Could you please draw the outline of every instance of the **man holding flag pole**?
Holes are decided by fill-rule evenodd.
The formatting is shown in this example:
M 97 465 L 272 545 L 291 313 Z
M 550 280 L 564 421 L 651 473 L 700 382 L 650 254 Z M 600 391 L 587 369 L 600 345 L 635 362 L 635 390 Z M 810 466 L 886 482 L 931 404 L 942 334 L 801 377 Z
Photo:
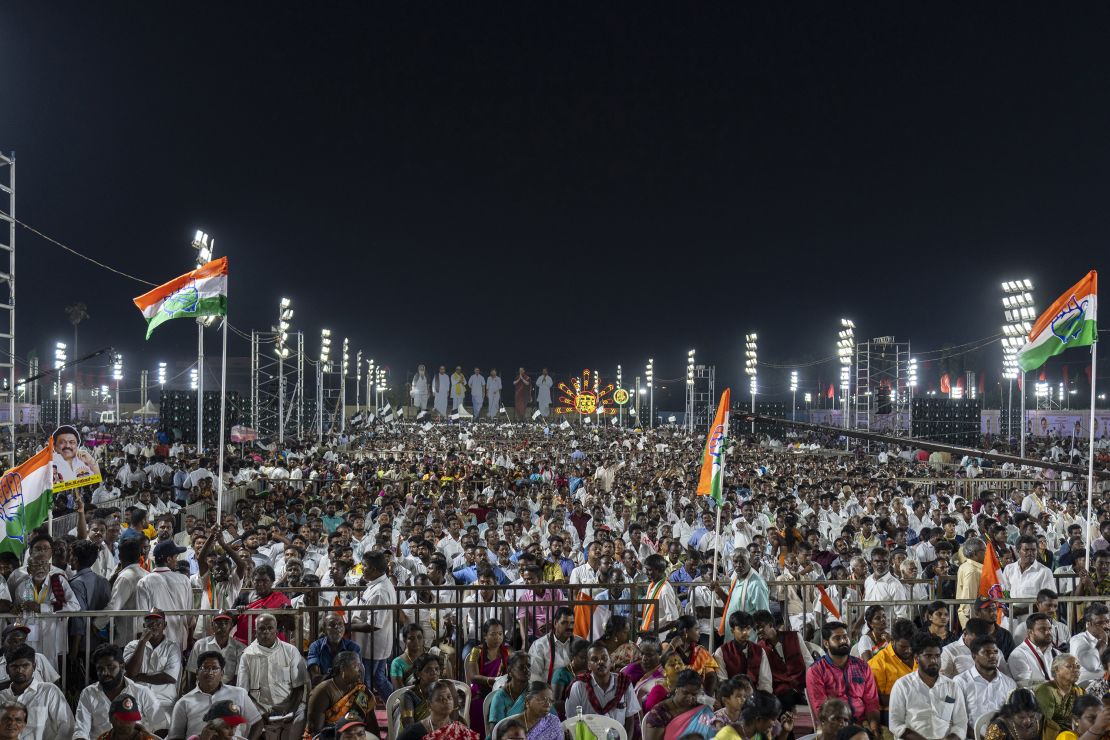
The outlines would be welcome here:
M 1093 270 L 1057 299 L 1035 322 L 1024 345 L 1017 354 L 1018 364 L 1023 374 L 1041 367 L 1048 359 L 1074 347 L 1091 346 L 1091 388 L 1089 430 L 1087 503 L 1087 523 L 1092 521 L 1094 477 L 1094 446 L 1097 340 L 1097 272 Z M 1090 560 L 1091 537 L 1084 536 L 1088 564 Z
M 224 486 L 223 478 L 226 447 L 226 376 L 227 352 L 228 258 L 223 256 L 157 287 L 133 300 L 147 321 L 147 340 L 159 325 L 170 319 L 215 316 L 223 316 L 219 450 L 217 484 L 216 525 L 221 523 Z

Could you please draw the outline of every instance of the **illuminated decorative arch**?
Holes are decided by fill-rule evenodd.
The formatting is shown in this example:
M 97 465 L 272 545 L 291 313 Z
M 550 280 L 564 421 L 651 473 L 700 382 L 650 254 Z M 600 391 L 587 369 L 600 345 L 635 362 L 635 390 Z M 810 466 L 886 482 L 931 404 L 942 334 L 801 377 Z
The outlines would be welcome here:
M 615 389 L 614 383 L 600 388 L 599 376 L 593 375 L 591 370 L 585 369 L 580 377 L 571 378 L 570 385 L 559 381 L 557 388 L 559 395 L 554 409 L 557 414 L 569 414 L 576 413 L 583 416 L 598 415 L 616 415 L 617 411 L 612 396 Z

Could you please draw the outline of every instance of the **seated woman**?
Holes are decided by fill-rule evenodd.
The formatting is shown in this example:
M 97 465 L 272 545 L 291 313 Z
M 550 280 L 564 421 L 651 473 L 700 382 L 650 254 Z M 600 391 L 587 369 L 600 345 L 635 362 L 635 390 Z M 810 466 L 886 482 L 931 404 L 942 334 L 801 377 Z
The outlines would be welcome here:
M 1042 711 L 1033 692 L 1023 688 L 1013 690 L 988 725 L 984 736 L 985 740 L 1037 740 L 1042 737 L 1045 722 Z
M 681 658 L 689 669 L 693 670 L 703 677 L 703 689 L 710 696 L 714 695 L 717 677 L 718 664 L 709 651 L 700 644 L 700 631 L 696 617 L 692 615 L 683 615 L 677 620 L 675 630 L 671 633 L 670 644 L 671 650 Z
M 1078 659 L 1070 654 L 1061 653 L 1052 662 L 1052 680 L 1044 682 L 1035 689 L 1034 693 L 1045 719 L 1044 736 L 1045 740 L 1054 740 L 1059 733 L 1071 728 L 1072 720 L 1072 710 L 1076 699 L 1085 693 L 1077 684 L 1081 669 Z
M 412 681 L 413 668 L 417 659 L 426 653 L 424 629 L 417 623 L 408 623 L 401 630 L 401 638 L 405 647 L 404 651 L 390 662 L 389 676 L 395 690 L 401 689 Z
M 953 642 L 958 638 L 950 628 L 950 620 L 949 607 L 941 600 L 930 602 L 925 608 L 924 625 L 928 632 L 941 639 L 942 647 Z
M 512 717 L 508 724 L 513 720 L 519 720 L 526 730 L 526 740 L 569 740 L 569 733 L 565 731 L 559 718 L 553 711 L 553 692 L 545 682 L 531 682 L 526 692 L 523 712 Z M 499 740 L 496 736 L 493 740 Z
M 638 699 L 643 707 L 645 698 L 650 690 L 657 684 L 663 681 L 662 649 L 659 641 L 653 637 L 641 641 L 639 648 L 640 652 L 640 659 L 631 663 L 621 671 L 631 680 Z
M 333 725 L 345 719 L 357 719 L 366 723 L 373 729 L 377 729 L 374 697 L 363 681 L 363 665 L 359 654 L 352 651 L 342 651 L 335 657 L 330 675 L 313 689 L 309 697 L 307 711 L 307 731 L 313 734 L 320 732 L 325 726 Z
M 630 639 L 630 633 L 629 620 L 624 616 L 615 613 L 609 619 L 600 638 L 605 644 L 610 656 L 611 670 L 619 672 L 629 665 L 640 659 L 640 649 Z
M 872 605 L 866 609 L 864 619 L 867 629 L 853 647 L 851 654 L 867 662 L 877 653 L 885 647 L 890 642 L 889 625 L 887 616 L 883 606 L 879 605 Z
M 498 722 L 507 717 L 521 714 L 524 710 L 529 683 L 530 667 L 530 658 L 528 654 L 523 652 L 518 652 L 511 655 L 508 661 L 508 672 L 509 680 L 506 685 L 492 693 L 489 715 L 487 726 L 491 729 L 496 726 Z M 554 705 L 551 711 L 555 712 Z
M 440 679 L 442 675 L 442 664 L 438 656 L 425 653 L 417 658 L 413 668 L 414 682 L 410 689 L 402 695 L 400 703 L 400 728 L 406 728 L 415 723 L 419 723 L 428 717 L 431 710 L 430 705 L 431 689 Z
M 579 674 L 586 672 L 588 668 L 587 658 L 590 642 L 580 638 L 574 638 L 569 649 L 569 664 L 561 667 L 552 675 L 551 686 L 553 691 L 555 708 L 560 717 L 564 719 L 563 709 L 567 693 Z
M 1083 736 L 1088 740 L 1102 740 L 1110 731 L 1110 707 L 1104 707 L 1101 700 L 1089 695 L 1077 697 L 1072 708 L 1072 729 L 1061 733 L 1057 736 L 1057 740 L 1077 740 Z
M 483 737 L 486 731 L 482 708 L 485 697 L 491 693 L 498 678 L 506 674 L 508 668 L 509 650 L 504 643 L 504 628 L 502 622 L 494 617 L 486 620 L 481 626 L 481 641 L 470 651 L 465 664 L 465 673 L 467 681 L 471 685 L 470 726 Z
M 793 727 L 793 716 L 791 712 L 783 713 L 781 704 L 775 696 L 766 692 L 756 691 L 741 710 L 739 723 L 728 725 L 715 735 L 720 740 L 769 740 L 773 738 L 780 740 L 787 740 L 791 735 Z
M 686 669 L 686 665 L 682 657 L 669 650 L 663 658 L 662 675 L 661 679 L 652 683 L 644 693 L 641 705 L 645 713 L 649 712 L 656 705 L 669 697 L 675 689 L 678 676 Z M 640 692 L 638 689 L 637 694 L 639 699 Z
M 458 716 L 462 705 L 454 685 L 450 680 L 441 680 L 434 683 L 428 690 L 428 698 L 429 712 L 427 717 L 410 725 L 398 736 L 398 740 L 480 740 L 479 735 L 467 727 L 464 720 Z
M 699 702 L 703 684 L 702 676 L 693 670 L 687 669 L 680 672 L 676 678 L 674 689 L 670 696 L 654 706 L 645 716 L 644 725 L 645 730 L 643 740 L 677 740 L 687 734 L 697 734 L 707 739 L 713 737 L 717 731 L 713 725 L 714 715 L 712 708 Z
M 248 611 L 252 611 L 256 614 L 243 614 L 239 617 L 235 637 L 238 641 L 249 645 L 255 633 L 255 622 L 260 612 L 278 609 L 288 609 L 292 605 L 289 599 L 284 593 L 274 590 L 275 573 L 272 567 L 264 564 L 254 569 L 251 576 L 254 589 L 245 599 L 246 603 L 244 608 Z M 289 617 L 281 614 L 278 618 L 279 627 L 278 638 L 287 641 L 288 623 Z M 240 601 L 245 597 L 240 596 Z

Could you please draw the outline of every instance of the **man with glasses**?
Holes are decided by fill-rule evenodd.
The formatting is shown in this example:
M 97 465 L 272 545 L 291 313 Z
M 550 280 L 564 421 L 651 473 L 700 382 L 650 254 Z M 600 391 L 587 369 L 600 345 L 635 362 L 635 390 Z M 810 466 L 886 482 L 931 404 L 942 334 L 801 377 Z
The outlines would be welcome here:
M 1078 659 L 1081 667 L 1080 682 L 1103 679 L 1105 673 L 1102 666 L 1101 656 L 1107 648 L 1110 641 L 1110 609 L 1104 604 L 1095 602 L 1086 609 L 1085 620 L 1086 630 L 1071 638 L 1069 652 Z
M 204 717 L 216 702 L 229 701 L 239 708 L 239 714 L 246 720 L 245 724 L 237 726 L 236 736 L 248 737 L 251 729 L 261 718 L 261 714 L 245 688 L 224 684 L 225 656 L 218 650 L 209 650 L 197 656 L 197 686 L 179 699 L 174 706 L 167 740 L 180 740 L 200 734 L 205 725 Z

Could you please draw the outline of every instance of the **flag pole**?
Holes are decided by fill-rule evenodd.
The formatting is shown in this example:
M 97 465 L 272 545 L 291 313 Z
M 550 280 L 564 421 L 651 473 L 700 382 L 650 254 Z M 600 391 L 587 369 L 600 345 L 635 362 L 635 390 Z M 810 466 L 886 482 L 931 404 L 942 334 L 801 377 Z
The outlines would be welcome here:
M 226 408 L 226 383 L 228 318 L 226 313 L 223 320 L 222 342 L 221 381 L 220 412 L 220 428 L 218 442 L 219 447 L 218 470 L 217 500 L 216 527 L 220 526 L 222 518 L 222 506 L 224 487 L 224 468 L 226 447 L 225 440 Z
M 1020 452 L 1019 456 L 1025 458 L 1026 436 L 1026 425 L 1025 396 L 1026 392 L 1025 385 L 1027 374 L 1023 370 L 1019 377 L 1019 386 L 1021 394 L 1021 399 L 1020 403 L 1021 415 L 1020 444 Z
M 1091 345 L 1091 389 L 1090 406 L 1088 464 L 1086 532 L 1084 538 L 1086 545 L 1086 562 L 1090 563 L 1090 553 L 1091 545 L 1090 526 L 1092 519 L 1094 476 L 1095 413 L 1096 387 L 1097 331 L 1094 340 Z
M 718 574 L 718 563 L 722 555 L 721 534 L 721 522 L 724 500 L 726 472 L 725 464 L 726 446 L 723 442 L 720 451 L 720 462 L 721 472 L 720 476 L 721 494 L 721 500 L 715 503 L 717 507 L 714 546 L 714 560 L 713 558 L 711 580 L 715 585 Z M 715 608 L 716 594 L 710 589 L 709 638 L 709 650 L 711 655 L 715 648 L 716 629 L 715 624 Z M 724 416 L 724 428 L 726 435 L 729 428 L 729 410 L 726 408 Z

